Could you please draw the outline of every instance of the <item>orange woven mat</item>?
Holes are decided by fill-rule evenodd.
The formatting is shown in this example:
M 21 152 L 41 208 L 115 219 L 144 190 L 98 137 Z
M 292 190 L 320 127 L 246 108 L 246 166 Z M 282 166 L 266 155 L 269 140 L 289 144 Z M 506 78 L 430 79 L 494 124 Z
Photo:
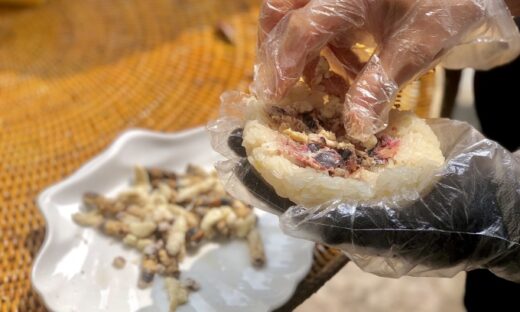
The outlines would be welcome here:
M 165 131 L 172 131 L 204 124 L 217 114 L 220 94 L 227 89 L 245 89 L 251 76 L 256 36 L 256 21 L 258 1 L 250 0 L 109 0 L 51 0 L 42 6 L 21 8 L 0 8 L 0 311 L 44 311 L 30 285 L 31 263 L 44 237 L 44 221 L 34 203 L 35 196 L 45 187 L 65 177 L 105 147 L 121 132 L 128 128 L 141 127 Z M 227 43 L 217 30 L 219 22 L 235 30 L 234 44 Z
M 259 0 L 50 0 L 42 6 L 19 8 L 0 8 L 0 311 L 45 311 L 30 284 L 31 263 L 43 240 L 45 232 L 44 222 L 33 201 L 42 189 L 62 179 L 103 149 L 121 132 L 128 128 L 141 127 L 164 131 L 172 131 L 204 124 L 217 113 L 220 93 L 228 89 L 246 89 L 252 75 L 258 6 Z M 412 99 L 430 102 L 431 74 L 407 94 Z M 222 25 L 233 33 L 227 37 L 221 34 Z

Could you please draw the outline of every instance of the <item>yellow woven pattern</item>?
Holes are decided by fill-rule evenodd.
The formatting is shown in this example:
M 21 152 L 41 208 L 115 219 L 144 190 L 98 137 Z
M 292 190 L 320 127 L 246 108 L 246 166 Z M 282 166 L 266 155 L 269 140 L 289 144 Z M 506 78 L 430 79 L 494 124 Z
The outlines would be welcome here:
M 15 5 L 25 6 L 26 5 L 36 5 L 45 2 L 45 0 L 0 0 L 0 4 Z
M 44 223 L 34 204 L 34 198 L 44 187 L 63 178 L 110 143 L 118 133 L 128 128 L 139 127 L 170 131 L 201 125 L 217 114 L 219 93 L 227 89 L 247 86 L 254 56 L 256 0 L 198 0 L 194 1 L 158 0 L 56 0 L 39 7 L 0 9 L 0 301 L 1 311 L 42 311 L 30 286 L 31 262 L 43 239 Z M 236 45 L 229 45 L 215 35 L 215 26 L 222 19 L 236 28 Z
M 65 177 L 104 148 L 121 132 L 128 128 L 139 127 L 165 131 L 173 131 L 204 124 L 218 113 L 218 96 L 226 89 L 245 89 L 251 76 L 254 53 L 258 0 L 51 0 L 41 6 L 21 8 L 5 7 L 0 10 L 0 311 L 45 311 L 30 286 L 30 267 L 45 233 L 44 222 L 34 203 L 35 196 L 45 187 Z M 215 25 L 220 21 L 228 22 L 236 31 L 235 45 L 227 43 L 216 35 Z

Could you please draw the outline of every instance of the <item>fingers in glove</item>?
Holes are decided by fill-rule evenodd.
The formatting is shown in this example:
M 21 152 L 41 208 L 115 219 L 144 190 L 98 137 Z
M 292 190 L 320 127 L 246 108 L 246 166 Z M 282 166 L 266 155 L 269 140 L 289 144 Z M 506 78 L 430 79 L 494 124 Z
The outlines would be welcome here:
M 326 244 L 339 247 L 353 245 L 357 248 L 366 248 L 375 255 L 398 256 L 409 260 L 440 267 L 452 266 L 471 258 L 476 262 L 488 263 L 498 255 L 497 248 L 504 248 L 499 239 L 488 237 L 508 237 L 505 224 L 495 222 L 500 219 L 501 212 L 496 209 L 498 184 L 486 184 L 486 190 L 476 188 L 472 179 L 461 178 L 464 170 L 472 170 L 473 165 L 483 167 L 486 155 L 473 158 L 470 163 L 463 164 L 461 159 L 454 160 L 446 175 L 431 192 L 422 199 L 418 200 L 407 206 L 397 207 L 390 199 L 386 200 L 387 206 L 382 202 L 373 206 L 359 205 L 344 203 L 330 204 L 322 209 L 308 209 L 296 206 L 289 209 L 281 218 L 282 229 L 290 235 L 323 242 Z M 473 196 L 460 190 L 483 193 L 483 196 Z
M 306 5 L 310 0 L 265 0 L 262 4 L 260 11 L 259 19 L 258 40 L 258 46 L 259 48 L 267 36 L 283 17 L 292 10 L 300 8 Z
M 237 156 L 245 158 L 247 157 L 246 151 L 243 145 L 242 146 L 243 140 L 243 128 L 237 128 L 231 132 L 228 138 L 228 142 L 227 142 L 229 147 Z
M 290 208 L 281 218 L 282 229 L 289 235 L 321 242 L 332 246 L 349 250 L 348 246 L 367 249 L 364 253 L 379 256 L 404 258 L 411 262 L 418 262 L 439 267 L 453 266 L 463 261 L 471 254 L 478 242 L 478 238 L 454 233 L 421 229 L 422 225 L 416 220 L 407 218 L 397 210 L 391 209 L 363 207 L 350 207 L 346 205 L 341 205 L 333 209 L 319 213 L 315 213 L 300 207 Z
M 286 211 L 289 207 L 294 206 L 294 203 L 287 199 L 279 196 L 271 185 L 270 185 L 263 179 L 258 171 L 251 166 L 247 160 L 246 151 L 242 145 L 243 137 L 243 129 L 237 128 L 232 132 L 228 138 L 228 146 L 239 156 L 244 158 L 234 167 L 234 173 L 251 194 L 263 202 L 276 211 L 282 213 Z
M 400 32 L 394 36 L 382 43 L 355 81 L 347 94 L 345 103 L 346 109 L 344 120 L 347 133 L 351 137 L 362 142 L 366 142 L 372 139 L 375 134 L 385 129 L 388 123 L 388 114 L 391 107 L 399 90 L 405 83 L 434 66 L 440 52 L 442 45 L 441 39 L 428 33 L 429 29 L 420 28 L 416 30 L 415 28 Z
M 287 90 L 299 80 L 307 63 L 319 55 L 320 50 L 339 32 L 362 23 L 363 5 L 358 6 L 354 5 L 357 1 L 314 0 L 308 3 L 305 7 L 291 11 L 278 23 L 261 45 L 258 52 L 258 57 L 253 85 L 253 89 L 257 96 L 268 102 L 282 98 L 286 94 Z
M 380 32 L 378 49 L 352 86 L 346 98 L 346 114 L 344 120 L 347 133 L 353 138 L 363 142 L 373 139 L 373 135 L 387 127 L 388 113 L 399 89 L 405 84 L 436 65 L 442 55 L 451 48 L 464 33 L 468 26 L 477 23 L 481 17 L 481 9 L 471 1 L 463 1 L 458 4 L 451 4 L 447 10 L 433 10 L 429 0 L 418 4 L 408 11 L 406 20 L 399 27 L 388 32 Z M 382 28 L 376 21 L 371 27 Z
M 327 63 L 330 61 L 317 56 L 315 59 L 308 63 L 304 70 L 303 75 L 304 80 L 311 89 L 315 89 L 316 88 L 325 92 L 329 95 L 332 95 L 337 97 L 343 101 L 349 86 L 348 82 L 340 75 L 330 70 L 328 64 L 322 64 L 323 62 Z
M 243 159 L 238 167 L 236 167 L 234 173 L 240 180 L 244 186 L 248 189 L 251 194 L 274 210 L 283 213 L 290 207 L 295 205 L 293 202 L 286 198 L 279 196 L 271 185 L 264 180 L 258 171 L 251 166 L 247 159 Z
M 344 123 L 347 134 L 352 138 L 362 142 L 372 143 L 377 142 L 374 135 L 384 129 L 385 129 L 388 123 L 388 114 L 399 89 L 399 87 L 392 76 L 389 76 L 386 66 L 380 59 L 378 54 L 374 54 L 370 60 L 349 90 L 345 99 L 345 109 Z
M 346 47 L 339 47 L 331 44 L 329 47 L 336 57 L 340 63 L 343 69 L 348 76 L 349 77 L 356 77 L 360 73 L 364 66 L 364 64 L 360 61 L 358 57 L 352 50 L 350 45 Z

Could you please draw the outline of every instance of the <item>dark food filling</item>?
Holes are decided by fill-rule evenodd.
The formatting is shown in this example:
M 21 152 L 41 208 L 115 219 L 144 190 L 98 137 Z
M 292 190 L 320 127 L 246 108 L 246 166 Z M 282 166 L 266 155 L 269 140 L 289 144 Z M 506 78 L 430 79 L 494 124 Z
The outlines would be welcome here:
M 353 143 L 345 137 L 345 130 L 339 118 L 326 119 L 315 111 L 300 113 L 290 113 L 278 107 L 274 107 L 268 112 L 271 118 L 273 128 L 285 134 L 288 138 L 281 153 L 297 165 L 301 167 L 309 167 L 319 170 L 328 172 L 330 176 L 346 177 L 354 173 L 361 168 L 370 170 L 380 166 L 384 166 L 396 153 L 399 146 L 399 140 L 387 134 L 377 135 L 378 143 L 374 148 L 368 150 L 360 144 Z

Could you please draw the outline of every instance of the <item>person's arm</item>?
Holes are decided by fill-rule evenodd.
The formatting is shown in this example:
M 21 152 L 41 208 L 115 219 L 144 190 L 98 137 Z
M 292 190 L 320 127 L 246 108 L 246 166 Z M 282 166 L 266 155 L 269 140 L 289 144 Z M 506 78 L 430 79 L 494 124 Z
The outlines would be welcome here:
M 520 0 L 505 0 L 506 3 L 513 16 L 520 16 Z

